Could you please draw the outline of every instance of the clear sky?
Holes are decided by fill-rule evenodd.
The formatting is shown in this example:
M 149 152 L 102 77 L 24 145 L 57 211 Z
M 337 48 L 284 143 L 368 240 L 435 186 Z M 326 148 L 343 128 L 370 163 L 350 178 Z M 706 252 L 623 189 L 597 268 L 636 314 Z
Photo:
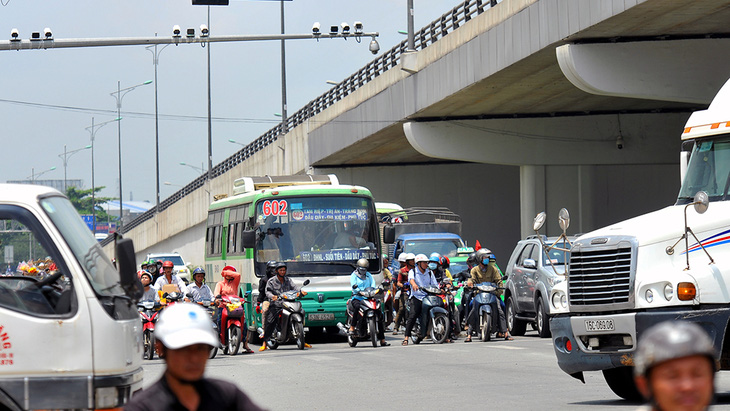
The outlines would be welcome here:
M 123 88 L 154 79 L 153 54 L 142 46 L 14 51 L 0 51 L 3 73 L 0 77 L 0 131 L 2 154 L 0 181 L 24 179 L 56 166 L 40 178 L 64 179 L 63 161 L 58 154 L 90 145 L 89 125 L 116 119 L 116 102 L 110 93 L 117 90 L 117 80 Z M 62 1 L 32 0 L 0 0 L 0 39 L 9 39 L 12 28 L 18 28 L 21 38 L 29 39 L 31 32 L 51 28 L 55 39 L 125 37 L 170 36 L 174 25 L 196 29 L 207 20 L 207 6 L 193 6 L 190 0 L 86 0 Z M 277 124 L 281 106 L 280 42 L 213 43 L 211 50 L 212 103 L 214 166 L 242 147 L 227 141 L 250 142 Z M 194 169 L 179 165 L 180 161 L 200 167 L 207 164 L 207 121 L 206 50 L 198 44 L 169 46 L 159 55 L 158 82 L 161 200 L 180 188 L 162 184 L 164 181 L 183 186 L 199 175 Z M 359 44 L 352 39 L 328 39 L 320 41 L 298 40 L 287 41 L 287 77 L 288 113 L 293 113 L 331 87 L 326 80 L 340 81 L 375 58 L 368 50 L 369 39 Z M 290 34 L 310 33 L 313 22 L 320 21 L 323 31 L 340 22 L 362 21 L 365 31 L 380 31 L 381 54 L 405 38 L 397 31 L 406 29 L 406 0 L 294 0 L 285 3 L 286 32 Z M 155 201 L 154 86 L 148 85 L 132 91 L 123 98 L 121 127 L 124 199 Z M 211 35 L 280 33 L 280 2 L 231 0 L 228 7 L 211 7 Z M 117 128 L 114 122 L 95 133 L 95 185 L 107 187 L 101 195 L 118 197 Z M 456 5 L 457 1 L 415 0 L 415 26 L 418 30 Z M 89 149 L 68 158 L 67 178 L 84 180 L 84 187 L 91 188 L 91 157 Z

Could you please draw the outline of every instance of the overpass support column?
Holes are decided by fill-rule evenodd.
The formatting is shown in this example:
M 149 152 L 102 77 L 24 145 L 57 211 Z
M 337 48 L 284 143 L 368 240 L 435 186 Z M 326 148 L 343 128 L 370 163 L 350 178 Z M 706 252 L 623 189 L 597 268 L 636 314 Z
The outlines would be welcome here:
M 520 237 L 524 238 L 529 235 L 534 234 L 532 227 L 534 218 L 540 211 L 546 211 L 546 193 L 545 166 L 535 165 L 524 165 L 520 167 Z

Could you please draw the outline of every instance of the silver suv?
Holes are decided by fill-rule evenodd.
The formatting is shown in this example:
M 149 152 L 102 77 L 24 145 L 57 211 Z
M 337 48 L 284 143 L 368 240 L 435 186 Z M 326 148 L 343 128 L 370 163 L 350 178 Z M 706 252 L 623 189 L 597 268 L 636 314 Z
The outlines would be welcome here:
M 517 336 L 524 335 L 528 322 L 544 338 L 550 336 L 549 319 L 550 311 L 549 296 L 553 287 L 565 279 L 565 264 L 570 258 L 570 252 L 566 252 L 555 249 L 545 250 L 541 244 L 552 245 L 559 237 L 546 238 L 542 235 L 542 244 L 538 235 L 532 235 L 523 240 L 519 241 L 510 258 L 505 271 L 507 278 L 505 286 L 506 319 L 510 333 Z M 556 246 L 562 248 L 571 248 L 561 240 Z M 569 237 L 571 243 L 575 237 Z

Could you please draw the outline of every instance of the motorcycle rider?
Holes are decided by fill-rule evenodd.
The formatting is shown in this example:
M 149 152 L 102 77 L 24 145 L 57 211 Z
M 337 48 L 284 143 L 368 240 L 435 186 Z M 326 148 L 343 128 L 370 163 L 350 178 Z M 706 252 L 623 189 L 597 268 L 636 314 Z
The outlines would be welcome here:
M 158 269 L 157 263 L 154 259 L 150 259 L 152 260 L 147 261 L 147 271 L 151 274 L 153 279 L 152 283 L 155 284 L 155 283 L 160 275 L 160 273 Z
M 637 388 L 648 401 L 651 410 L 707 410 L 714 397 L 714 383 L 717 370 L 716 351 L 712 341 L 704 329 L 695 323 L 683 321 L 666 321 L 650 327 L 640 337 L 634 360 L 634 375 Z
M 352 321 L 350 325 L 349 331 L 350 335 L 355 333 L 355 326 L 360 320 L 360 309 L 361 303 L 364 297 L 356 293 L 359 290 L 363 290 L 369 287 L 375 288 L 375 283 L 371 273 L 368 272 L 369 263 L 367 259 L 361 258 L 356 262 L 357 267 L 351 275 L 350 282 L 351 286 L 357 286 L 357 288 L 353 288 L 353 295 L 350 302 L 350 307 L 352 314 Z M 385 340 L 384 333 L 383 320 L 381 316 L 376 316 L 378 332 L 377 338 L 378 338 L 382 347 L 391 345 Z
M 490 250 L 482 248 L 476 252 L 477 266 L 473 267 L 470 273 L 471 278 L 467 279 L 467 287 L 471 288 L 476 284 L 487 282 L 494 283 L 497 288 L 503 287 L 502 275 L 492 260 L 496 260 Z M 496 304 L 499 319 L 498 324 L 499 331 L 496 337 L 508 340 L 513 340 L 508 331 L 505 318 L 504 312 L 500 304 Z M 469 312 L 467 319 L 468 327 L 467 336 L 464 342 L 471 342 L 471 332 L 477 328 L 479 307 L 474 306 Z M 466 299 L 466 308 L 471 300 L 471 292 Z M 498 290 L 496 295 L 501 296 L 503 290 Z
M 402 345 L 408 345 L 408 339 L 415 323 L 419 316 L 421 317 L 421 333 L 425 335 L 426 319 L 422 312 L 422 300 L 427 294 L 419 288 L 424 287 L 433 286 L 437 288 L 438 284 L 432 272 L 428 267 L 429 261 L 425 254 L 418 254 L 414 259 L 416 265 L 408 274 L 408 280 L 411 289 L 411 293 L 409 301 L 410 305 L 410 311 L 406 327 L 404 339 Z
M 278 262 L 275 267 L 276 275 L 269 279 L 266 286 L 266 297 L 270 302 L 264 330 L 264 336 L 262 345 L 258 351 L 263 351 L 268 349 L 266 342 L 269 340 L 276 326 L 279 315 L 283 309 L 283 305 L 279 299 L 280 294 L 290 291 L 296 291 L 302 295 L 306 295 L 307 293 L 294 285 L 293 281 L 286 275 L 287 271 L 287 265 L 283 262 Z M 305 347 L 310 348 L 311 346 L 305 343 Z
M 163 268 L 163 275 L 157 278 L 154 287 L 158 290 L 162 290 L 163 286 L 168 284 L 172 284 L 177 285 L 178 289 L 183 295 L 187 295 L 187 288 L 184 282 L 179 277 L 172 273 L 174 265 L 171 261 L 167 260 L 162 264 Z M 186 296 L 184 300 L 189 302 L 189 300 Z
M 159 295 L 154 287 L 150 285 L 152 280 L 151 274 L 145 270 L 142 270 L 140 274 L 140 281 L 143 286 L 144 293 L 140 301 L 159 301 Z
M 155 383 L 134 396 L 123 408 L 130 411 L 200 409 L 198 410 L 225 410 L 229 409 L 258 411 L 262 409 L 257 405 L 233 383 L 221 380 L 205 378 L 204 374 L 210 349 L 218 344 L 218 338 L 214 331 L 208 315 L 204 309 L 195 304 L 181 303 L 170 307 L 162 312 L 156 325 L 155 334 L 157 348 L 166 364 L 162 377 Z
M 401 264 L 401 268 L 397 276 L 396 286 L 398 290 L 401 290 L 396 317 L 394 321 L 394 326 L 393 335 L 397 335 L 397 332 L 401 325 L 407 321 L 406 316 L 407 291 L 409 287 L 408 282 L 408 272 L 415 267 L 415 255 L 411 253 L 401 253 L 398 258 Z
M 205 270 L 201 267 L 196 267 L 193 272 L 193 277 L 194 283 L 188 286 L 188 290 L 192 296 L 192 302 L 197 303 L 203 301 L 213 301 L 214 299 L 213 294 L 209 287 L 205 282 Z
M 268 310 L 270 303 L 266 298 L 266 285 L 269 279 L 275 276 L 275 270 L 278 263 L 273 260 L 267 261 L 265 274 L 260 280 L 258 289 L 257 304 L 259 304 L 261 308 L 261 314 L 262 322 L 265 321 Z M 263 332 L 260 330 L 259 338 L 263 339 Z
M 444 278 L 448 278 L 450 281 L 454 281 L 450 274 L 445 271 L 441 266 L 441 262 L 442 258 L 440 254 L 435 252 L 429 256 L 429 260 L 428 267 L 434 275 L 438 283 L 442 282 Z
M 222 310 L 225 308 L 225 302 L 218 297 L 227 296 L 238 296 L 238 290 L 240 282 L 240 275 L 233 266 L 225 266 L 221 273 L 223 280 L 216 283 L 214 295 L 217 300 L 217 306 L 214 320 L 218 327 L 218 330 L 222 330 L 221 325 Z M 248 354 L 253 352 L 248 345 L 248 340 L 247 327 L 244 326 L 242 330 L 242 337 L 244 353 Z

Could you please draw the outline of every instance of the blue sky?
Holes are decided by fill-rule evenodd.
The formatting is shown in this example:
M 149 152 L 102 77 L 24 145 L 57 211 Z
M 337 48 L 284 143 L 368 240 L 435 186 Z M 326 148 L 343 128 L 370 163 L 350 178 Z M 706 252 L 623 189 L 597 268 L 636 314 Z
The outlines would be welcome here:
M 154 78 L 153 54 L 142 46 L 121 47 L 12 51 L 0 52 L 4 76 L 0 76 L 0 136 L 3 144 L 0 181 L 26 179 L 34 168 L 36 173 L 56 167 L 41 178 L 62 179 L 64 143 L 69 151 L 91 144 L 87 126 L 116 118 L 116 103 L 111 95 L 120 80 L 122 89 Z M 11 28 L 18 28 L 21 38 L 29 38 L 31 32 L 51 28 L 56 39 L 81 38 L 170 36 L 174 25 L 197 28 L 207 20 L 207 7 L 191 5 L 191 0 L 76 0 L 72 1 L 0 0 L 0 39 L 10 37 Z M 215 43 L 211 49 L 213 116 L 227 119 L 213 122 L 213 157 L 214 165 L 241 148 L 227 140 L 248 143 L 276 125 L 281 106 L 280 42 Z M 291 114 L 332 86 L 326 80 L 340 81 L 373 60 L 366 41 L 331 39 L 319 41 L 301 40 L 287 41 L 287 80 L 288 110 Z M 406 28 L 406 0 L 296 0 L 285 3 L 286 33 L 309 33 L 314 22 L 319 20 L 323 29 L 343 22 L 363 21 L 365 31 L 380 31 L 381 54 L 405 38 L 397 32 Z M 154 91 L 152 84 L 133 91 L 123 98 L 122 112 L 148 113 L 148 116 L 122 116 L 123 187 L 125 200 L 155 200 Z M 206 50 L 196 44 L 167 47 L 160 55 L 158 70 L 159 114 L 206 118 L 207 114 Z M 199 167 L 207 161 L 207 122 L 190 118 L 176 119 L 161 118 L 159 125 L 161 180 L 182 186 L 198 176 L 195 170 L 178 164 L 182 161 Z M 280 33 L 280 5 L 278 1 L 231 1 L 228 7 L 211 7 L 211 35 Z M 118 196 L 117 131 L 115 123 L 98 130 L 95 142 L 95 185 L 108 187 L 101 194 Z M 433 21 L 455 5 L 457 1 L 415 0 L 415 25 L 417 29 Z M 91 187 L 91 157 L 88 149 L 69 158 L 67 172 L 69 179 L 83 179 L 86 189 Z M 162 200 L 179 188 L 161 185 Z

